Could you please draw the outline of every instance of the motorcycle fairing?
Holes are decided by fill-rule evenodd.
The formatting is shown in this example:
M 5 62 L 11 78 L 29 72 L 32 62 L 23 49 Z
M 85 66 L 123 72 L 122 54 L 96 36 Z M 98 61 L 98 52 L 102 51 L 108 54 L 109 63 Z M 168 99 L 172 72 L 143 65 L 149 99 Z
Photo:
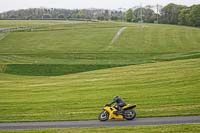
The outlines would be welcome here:
M 113 113 L 117 111 L 118 110 L 113 107 L 106 107 L 103 109 L 109 113 L 109 120 L 114 119 L 123 119 L 123 116 L 121 115 L 117 115 Z
M 136 107 L 136 105 L 127 104 L 127 105 L 122 108 L 125 110 L 132 109 Z

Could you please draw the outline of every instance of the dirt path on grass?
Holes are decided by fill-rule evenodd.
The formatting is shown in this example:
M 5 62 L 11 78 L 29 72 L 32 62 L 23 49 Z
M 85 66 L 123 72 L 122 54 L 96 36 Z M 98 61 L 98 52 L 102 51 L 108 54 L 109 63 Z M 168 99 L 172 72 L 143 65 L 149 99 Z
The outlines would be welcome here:
M 121 121 L 115 120 L 105 122 L 101 122 L 97 120 L 85 121 L 67 121 L 49 122 L 30 122 L 12 123 L 0 123 L 0 130 L 17 130 L 34 129 L 53 128 L 67 128 L 91 127 L 103 127 L 122 126 L 130 126 L 149 125 L 155 125 L 174 124 L 183 124 L 196 123 L 200 124 L 200 116 L 181 116 L 177 117 L 164 117 L 146 118 L 136 118 L 135 120 L 131 121 L 119 120 Z
M 115 43 L 120 36 L 122 32 L 126 29 L 127 29 L 127 27 L 123 27 L 119 29 L 119 30 L 115 35 L 112 40 L 110 44 L 111 44 Z

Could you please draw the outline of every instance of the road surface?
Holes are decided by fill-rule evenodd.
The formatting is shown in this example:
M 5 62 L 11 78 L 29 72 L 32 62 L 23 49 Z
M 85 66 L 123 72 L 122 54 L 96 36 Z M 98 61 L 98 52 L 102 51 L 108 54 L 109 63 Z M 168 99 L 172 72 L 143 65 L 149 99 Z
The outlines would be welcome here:
M 53 128 L 63 128 L 82 127 L 103 127 L 122 126 L 129 126 L 148 125 L 154 125 L 173 124 L 180 124 L 199 123 L 200 125 L 200 116 L 180 116 L 178 117 L 164 117 L 146 118 L 136 118 L 136 119 L 132 121 L 118 120 L 114 120 L 105 122 L 101 122 L 96 120 L 86 121 L 66 121 L 48 122 L 30 122 L 12 123 L 0 123 L 0 130 L 17 130 L 34 129 Z

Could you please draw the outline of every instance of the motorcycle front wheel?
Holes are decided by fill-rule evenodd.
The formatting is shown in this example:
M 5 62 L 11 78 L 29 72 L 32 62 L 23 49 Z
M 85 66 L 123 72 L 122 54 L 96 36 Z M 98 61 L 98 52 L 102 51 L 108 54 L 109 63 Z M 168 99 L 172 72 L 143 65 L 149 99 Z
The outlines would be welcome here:
M 133 110 L 126 110 L 124 113 L 124 118 L 127 120 L 131 120 L 135 119 L 136 115 L 136 112 Z
M 109 113 L 106 111 L 104 111 L 100 113 L 99 116 L 99 120 L 102 121 L 107 121 L 109 118 Z

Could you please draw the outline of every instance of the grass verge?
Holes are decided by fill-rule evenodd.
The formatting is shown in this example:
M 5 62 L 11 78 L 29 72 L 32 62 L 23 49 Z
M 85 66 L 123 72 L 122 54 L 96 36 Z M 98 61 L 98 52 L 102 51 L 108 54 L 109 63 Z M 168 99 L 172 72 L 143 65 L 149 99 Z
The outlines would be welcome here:
M 34 130 L 14 131 L 0 131 L 0 133 L 125 133 L 123 132 L 130 133 L 162 133 L 160 132 L 165 133 L 199 133 L 200 131 L 200 124 L 184 124 L 182 125 L 169 125 L 151 126 L 140 126 L 120 127 L 102 128 L 77 128 L 59 129 L 52 129 Z

